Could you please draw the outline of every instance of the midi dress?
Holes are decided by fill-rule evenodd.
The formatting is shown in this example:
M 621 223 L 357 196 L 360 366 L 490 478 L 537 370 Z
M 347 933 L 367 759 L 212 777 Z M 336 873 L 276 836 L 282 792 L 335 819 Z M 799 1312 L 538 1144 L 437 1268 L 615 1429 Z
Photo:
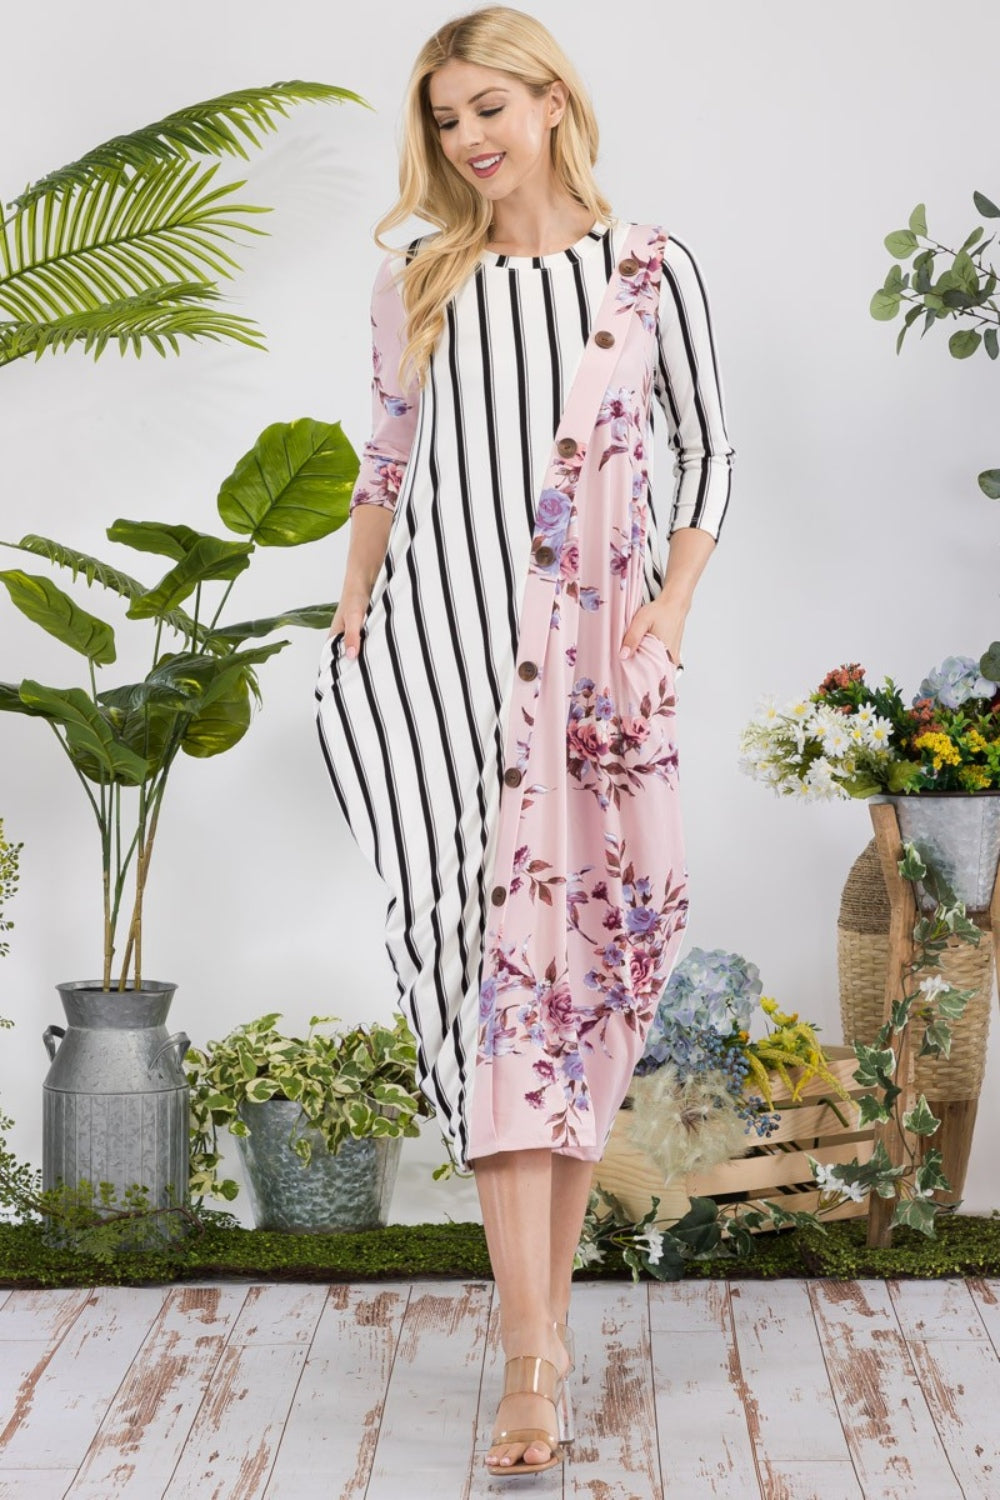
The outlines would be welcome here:
M 387 890 L 385 940 L 402 1008 L 417 1039 L 417 1084 L 432 1104 L 455 1166 L 504 1149 L 545 1148 L 585 1160 L 600 1160 L 684 935 L 689 902 L 679 791 L 677 662 L 651 631 L 624 660 L 620 643 L 637 608 L 660 592 L 670 536 L 681 527 L 701 527 L 717 540 L 729 505 L 733 457 L 705 279 L 690 247 L 662 228 L 613 217 L 562 251 L 528 258 L 486 251 L 449 302 L 423 387 L 398 380 L 406 318 L 390 252 L 378 267 L 372 293 L 372 425 L 349 507 L 375 503 L 392 511 L 386 552 L 366 608 L 357 658 L 344 656 L 342 633 L 323 642 L 314 691 L 320 745 L 341 813 Z M 662 409 L 675 465 L 671 505 L 653 504 L 654 406 Z

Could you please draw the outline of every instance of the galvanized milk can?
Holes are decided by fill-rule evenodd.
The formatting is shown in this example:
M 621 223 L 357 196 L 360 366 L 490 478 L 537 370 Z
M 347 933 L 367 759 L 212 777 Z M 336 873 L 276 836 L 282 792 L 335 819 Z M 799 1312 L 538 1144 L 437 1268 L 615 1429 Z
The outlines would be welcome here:
M 69 1027 L 48 1026 L 42 1036 L 52 1062 L 43 1084 L 43 1189 L 55 1188 L 60 1178 L 71 1188 L 87 1178 L 97 1192 L 100 1181 L 113 1182 L 119 1204 L 126 1188 L 138 1183 L 149 1188 L 146 1204 L 150 1209 L 189 1204 L 189 1086 L 181 1062 L 190 1042 L 184 1031 L 168 1035 L 165 1023 L 176 985 L 149 981 L 136 989 L 104 991 L 96 980 L 57 984 Z M 150 1247 L 178 1237 L 188 1226 L 180 1214 L 161 1214 L 144 1222 L 123 1248 Z M 52 1219 L 47 1226 L 52 1243 Z

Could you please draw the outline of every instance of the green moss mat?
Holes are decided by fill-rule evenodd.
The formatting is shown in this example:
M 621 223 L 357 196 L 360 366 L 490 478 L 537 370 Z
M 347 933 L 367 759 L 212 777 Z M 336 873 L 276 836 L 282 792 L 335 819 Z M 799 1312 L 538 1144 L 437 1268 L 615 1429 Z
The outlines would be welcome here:
M 377 1279 L 455 1278 L 490 1279 L 491 1272 L 482 1225 L 475 1223 L 392 1225 L 380 1230 L 328 1235 L 299 1235 L 212 1225 L 203 1235 L 192 1236 L 175 1256 L 131 1253 L 108 1263 L 46 1246 L 39 1224 L 0 1224 L 0 1287 L 66 1287 L 111 1284 L 133 1285 L 213 1279 L 338 1282 Z M 794 1229 L 758 1236 L 751 1257 L 688 1262 L 688 1278 L 886 1277 L 1000 1276 L 1000 1214 L 990 1216 L 954 1215 L 939 1218 L 935 1240 L 908 1229 L 897 1229 L 889 1250 L 870 1250 L 865 1246 L 866 1221 L 852 1220 L 829 1224 L 826 1234 Z M 614 1251 L 604 1262 L 577 1272 L 578 1279 L 631 1279 L 631 1273 Z

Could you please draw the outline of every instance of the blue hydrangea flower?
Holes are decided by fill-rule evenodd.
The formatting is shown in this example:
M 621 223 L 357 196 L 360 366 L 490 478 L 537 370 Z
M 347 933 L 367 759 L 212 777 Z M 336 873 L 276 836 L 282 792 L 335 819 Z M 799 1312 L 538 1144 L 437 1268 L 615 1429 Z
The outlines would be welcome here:
M 971 698 L 992 698 L 996 692 L 999 684 L 982 676 L 979 670 L 978 659 L 966 656 L 949 656 L 923 679 L 913 701 L 927 697 L 935 698 L 944 708 L 955 710 Z

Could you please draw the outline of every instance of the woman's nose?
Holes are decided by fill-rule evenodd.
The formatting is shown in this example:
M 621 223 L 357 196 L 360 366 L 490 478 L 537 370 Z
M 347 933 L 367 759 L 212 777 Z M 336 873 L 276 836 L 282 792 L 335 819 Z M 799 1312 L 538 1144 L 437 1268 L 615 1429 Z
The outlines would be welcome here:
M 482 146 L 483 140 L 483 134 L 479 120 L 475 119 L 464 123 L 460 122 L 457 128 L 460 147 L 466 157 L 474 153 L 476 149 Z

